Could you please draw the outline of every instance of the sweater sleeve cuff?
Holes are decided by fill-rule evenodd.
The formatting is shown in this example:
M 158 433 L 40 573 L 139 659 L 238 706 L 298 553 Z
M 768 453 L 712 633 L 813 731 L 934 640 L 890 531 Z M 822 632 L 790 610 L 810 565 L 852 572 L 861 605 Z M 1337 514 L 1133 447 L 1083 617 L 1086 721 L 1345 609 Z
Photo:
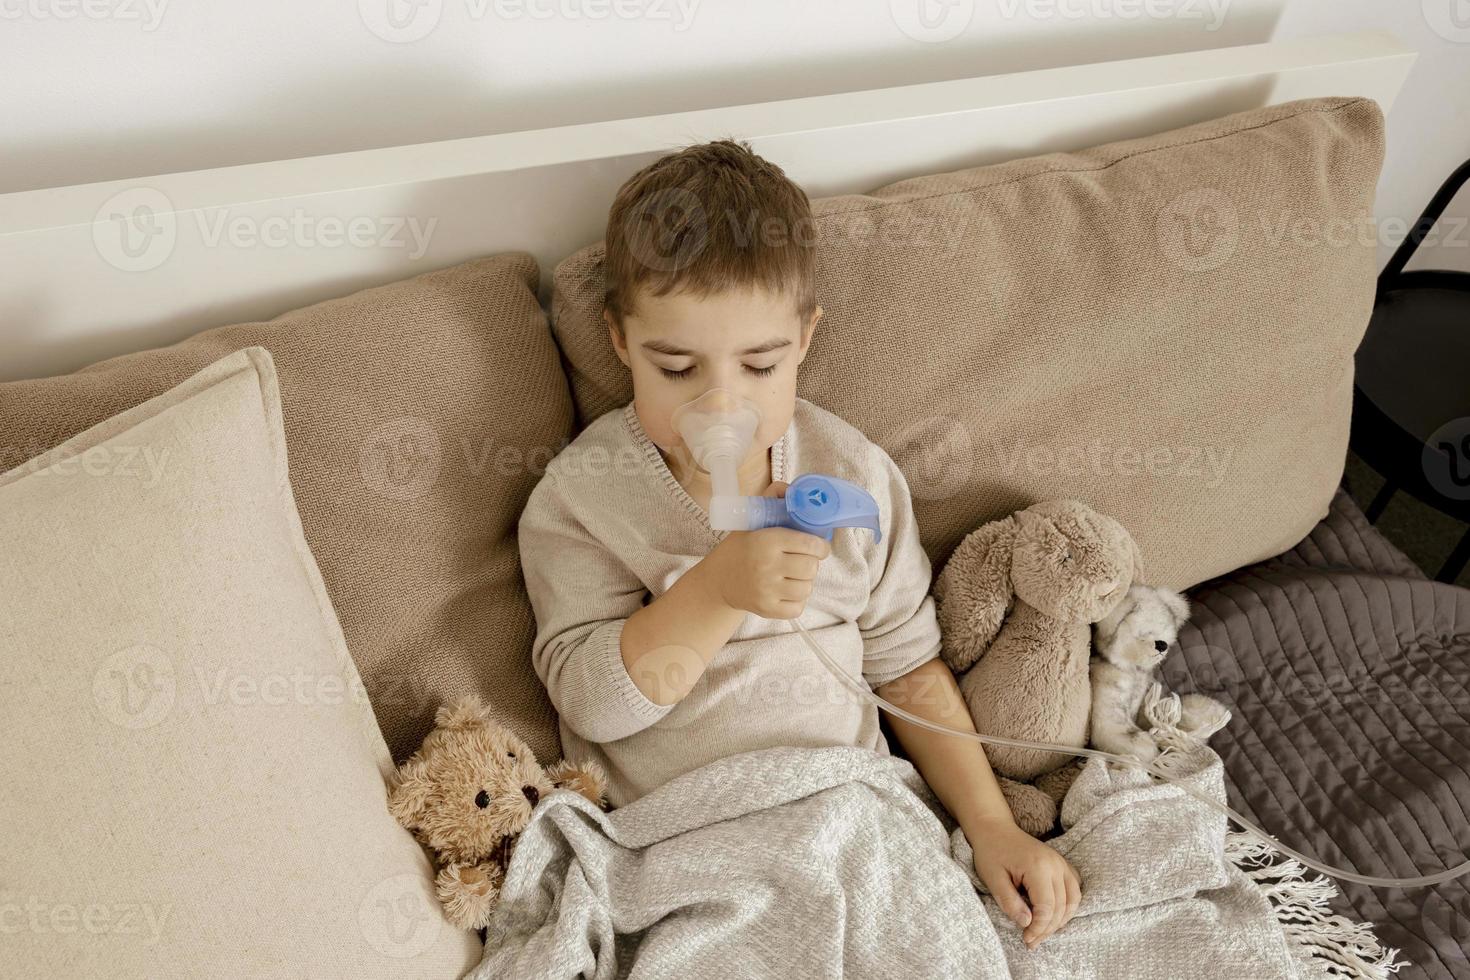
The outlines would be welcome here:
M 925 663 L 940 656 L 942 646 L 933 597 L 926 596 L 916 613 L 900 627 L 882 636 L 865 635 L 864 640 L 864 679 L 873 689 L 903 676 Z
M 648 698 L 637 686 L 629 674 L 621 654 L 621 635 L 626 619 L 617 619 L 601 626 L 592 640 L 598 653 L 597 664 L 607 683 L 606 689 L 616 691 L 618 698 L 630 715 L 646 725 L 655 723 L 671 712 L 678 702 L 662 705 Z

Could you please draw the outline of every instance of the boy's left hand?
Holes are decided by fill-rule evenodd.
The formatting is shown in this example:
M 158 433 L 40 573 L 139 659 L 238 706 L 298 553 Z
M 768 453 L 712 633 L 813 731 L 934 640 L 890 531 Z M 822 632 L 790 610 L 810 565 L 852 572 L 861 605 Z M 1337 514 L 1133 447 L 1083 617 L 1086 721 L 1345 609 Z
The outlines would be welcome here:
M 973 852 L 976 872 L 1005 914 L 1023 930 L 1022 940 L 1032 949 L 1071 919 L 1080 903 L 1081 887 L 1079 874 L 1059 852 L 1022 830 L 1013 823 L 994 823 L 974 832 L 965 831 Z M 1018 886 L 1024 887 L 1030 908 L 1018 892 Z

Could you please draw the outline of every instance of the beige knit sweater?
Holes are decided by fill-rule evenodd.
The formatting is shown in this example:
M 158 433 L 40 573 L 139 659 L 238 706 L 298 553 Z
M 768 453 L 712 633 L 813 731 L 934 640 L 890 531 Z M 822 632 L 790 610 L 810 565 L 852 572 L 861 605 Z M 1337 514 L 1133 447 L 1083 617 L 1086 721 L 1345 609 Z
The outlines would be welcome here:
M 682 773 L 735 753 L 776 746 L 858 745 L 889 755 L 876 708 L 843 686 L 810 651 L 790 623 L 748 613 L 684 699 L 662 706 L 647 698 L 632 681 L 621 658 L 620 637 L 626 618 L 664 592 L 728 533 L 710 529 L 707 513 L 675 479 L 629 403 L 592 421 L 548 466 L 519 520 L 519 550 L 537 627 L 531 658 L 557 712 L 564 755 L 572 761 L 596 760 L 608 771 L 610 804 L 621 807 Z M 939 655 L 940 635 L 932 596 L 932 565 L 921 545 L 904 476 L 886 452 L 845 421 L 804 399 L 797 398 L 792 423 L 771 450 L 772 479 L 786 481 L 813 472 L 841 477 L 868 489 L 881 509 L 882 543 L 867 529 L 837 529 L 829 556 L 822 562 L 800 622 L 845 670 L 876 688 Z

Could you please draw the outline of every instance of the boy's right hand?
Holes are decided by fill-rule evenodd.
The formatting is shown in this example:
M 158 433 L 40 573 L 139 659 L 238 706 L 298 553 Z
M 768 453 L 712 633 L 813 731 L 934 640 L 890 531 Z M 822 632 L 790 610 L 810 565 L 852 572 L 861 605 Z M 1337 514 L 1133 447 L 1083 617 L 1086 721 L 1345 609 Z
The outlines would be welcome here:
M 752 531 L 732 531 L 699 563 L 715 595 L 730 608 L 744 610 L 771 619 L 793 619 L 803 613 L 820 562 L 831 553 L 831 544 L 821 537 L 791 528 L 773 527 Z M 766 491 L 763 496 L 784 496 L 788 484 L 777 480 Z

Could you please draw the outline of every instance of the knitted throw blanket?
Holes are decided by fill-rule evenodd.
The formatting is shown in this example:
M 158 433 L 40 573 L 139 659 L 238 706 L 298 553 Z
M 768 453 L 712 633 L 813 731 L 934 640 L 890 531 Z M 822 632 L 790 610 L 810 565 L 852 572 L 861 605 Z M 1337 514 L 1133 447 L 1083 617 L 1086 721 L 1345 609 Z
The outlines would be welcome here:
M 1137 769 L 1089 758 L 1062 803 L 1063 833 L 1047 842 L 1068 858 L 1083 880 L 1081 904 L 1069 923 L 1031 951 L 974 873 L 969 843 L 909 761 L 859 748 L 774 748 L 734 755 L 685 774 L 609 814 L 568 790 L 546 798 L 516 847 L 475 980 L 538 977 L 639 977 L 1028 978 L 1126 977 L 1147 980 L 1226 976 L 1255 978 L 1384 977 L 1399 967 L 1366 927 L 1325 911 L 1335 887 L 1327 878 L 1308 879 L 1295 861 L 1274 861 L 1270 847 L 1228 827 L 1223 814 Z M 1168 771 L 1223 802 L 1223 764 L 1201 734 L 1179 732 L 1177 697 L 1162 698 L 1156 685 L 1147 705 Z

